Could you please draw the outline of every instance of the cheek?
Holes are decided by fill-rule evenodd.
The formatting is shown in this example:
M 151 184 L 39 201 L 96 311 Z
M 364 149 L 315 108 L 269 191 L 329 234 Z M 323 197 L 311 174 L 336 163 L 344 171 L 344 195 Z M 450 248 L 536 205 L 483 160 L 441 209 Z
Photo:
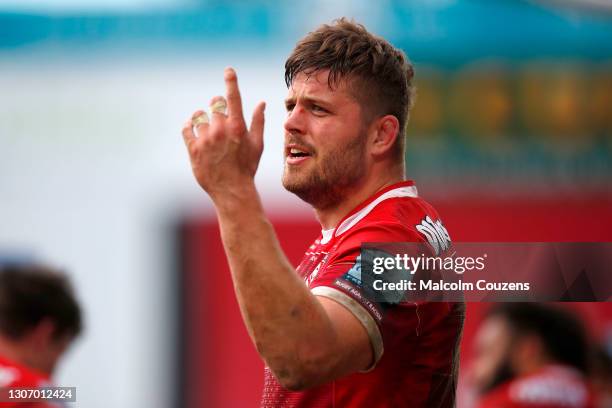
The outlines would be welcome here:
M 507 351 L 500 344 L 496 344 L 496 345 L 492 347 L 488 355 L 486 360 L 483 364 L 483 369 L 486 372 L 487 376 L 491 376 L 495 374 L 505 362 L 507 358 Z
M 482 351 L 474 360 L 471 366 L 469 375 L 472 382 L 478 387 L 484 387 L 492 378 L 495 372 L 495 368 L 497 364 L 496 359 L 492 356 L 490 352 Z
M 340 123 L 335 122 L 333 123 L 328 123 L 320 126 L 317 130 L 318 139 L 317 141 L 318 145 L 324 148 L 328 151 L 344 150 L 348 146 L 353 146 L 359 136 L 356 128 L 352 123 L 348 122 Z
M 505 357 L 505 345 L 502 339 L 488 339 L 488 341 L 481 343 L 477 351 L 476 350 L 474 361 L 472 365 L 472 374 L 478 382 L 489 380 L 490 378 L 495 372 Z
M 338 130 L 336 127 L 322 121 L 313 121 L 313 124 L 309 127 L 311 139 L 310 142 L 316 151 L 318 156 L 324 155 L 331 150 L 333 150 L 338 138 Z
M 310 133 L 315 141 L 319 143 L 324 143 L 328 137 L 328 135 L 334 134 L 337 130 L 333 122 L 325 118 L 315 118 L 310 119 L 308 126 L 309 133 Z

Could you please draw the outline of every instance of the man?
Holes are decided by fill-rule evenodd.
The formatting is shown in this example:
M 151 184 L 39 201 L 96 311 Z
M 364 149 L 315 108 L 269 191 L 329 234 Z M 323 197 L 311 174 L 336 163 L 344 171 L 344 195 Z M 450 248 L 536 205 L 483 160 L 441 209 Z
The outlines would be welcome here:
M 59 360 L 80 332 L 82 325 L 80 308 L 74 297 L 71 286 L 64 275 L 47 267 L 35 265 L 0 266 L 0 389 L 4 388 L 6 392 L 2 392 L 2 399 L 6 402 L 0 402 L 0 407 L 50 407 L 55 405 L 42 403 L 8 402 L 8 388 L 38 388 L 51 385 L 51 377 Z
M 404 130 L 413 98 L 412 69 L 403 53 L 382 39 L 371 34 L 362 26 L 342 19 L 331 25 L 324 25 L 301 40 L 287 60 L 285 77 L 289 92 L 286 101 L 284 187 L 312 205 L 323 231 L 310 247 L 296 271 L 286 259 L 263 209 L 253 180 L 263 148 L 264 102 L 256 107 L 249 130 L 244 122 L 236 74 L 231 68 L 224 71 L 228 98 L 212 97 L 210 122 L 204 111 L 196 111 L 182 129 L 195 177 L 214 203 L 238 301 L 246 327 L 266 366 L 263 407 L 451 407 L 454 401 L 457 348 L 463 321 L 463 304 L 419 303 L 382 304 L 369 297 L 354 280 L 362 242 L 427 242 L 419 227 L 424 221 L 442 225 L 434 208 L 418 197 L 413 181 L 404 181 Z
M 563 408 L 584 408 L 594 406 L 593 399 L 585 377 L 588 358 L 588 346 L 584 330 L 574 316 L 560 309 L 534 303 L 512 303 L 498 305 L 488 313 L 477 334 L 475 359 L 472 368 L 472 380 L 483 395 L 478 406 L 482 408 Z

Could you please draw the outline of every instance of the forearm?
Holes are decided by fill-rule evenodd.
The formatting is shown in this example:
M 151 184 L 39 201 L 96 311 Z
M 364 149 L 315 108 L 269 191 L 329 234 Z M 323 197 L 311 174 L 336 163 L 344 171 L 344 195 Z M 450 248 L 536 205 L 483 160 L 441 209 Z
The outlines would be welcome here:
M 231 271 L 237 299 L 248 331 L 261 356 L 282 383 L 300 387 L 295 382 L 307 377 L 310 370 L 326 370 L 321 364 L 329 365 L 330 372 L 335 361 L 327 353 L 337 341 L 333 326 L 324 309 L 297 274 L 284 255 L 271 225 L 265 216 L 256 189 L 252 183 L 214 198 L 218 214 L 222 238 Z

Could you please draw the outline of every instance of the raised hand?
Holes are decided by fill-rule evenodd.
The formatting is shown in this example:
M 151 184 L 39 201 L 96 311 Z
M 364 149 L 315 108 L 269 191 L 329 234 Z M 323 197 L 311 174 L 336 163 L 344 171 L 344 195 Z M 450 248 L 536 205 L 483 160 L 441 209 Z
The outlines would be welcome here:
M 216 96 L 212 98 L 210 104 L 211 115 L 210 122 L 206 112 L 199 110 L 194 113 L 191 119 L 186 122 L 182 130 L 184 141 L 188 151 L 193 173 L 200 186 L 214 199 L 233 188 L 237 188 L 246 183 L 252 183 L 255 174 L 263 151 L 263 139 L 265 102 L 261 102 L 256 106 L 249 129 L 247 129 L 242 110 L 242 104 L 235 71 L 231 68 L 227 68 L 224 73 L 224 78 L 226 85 L 226 99 L 222 96 Z

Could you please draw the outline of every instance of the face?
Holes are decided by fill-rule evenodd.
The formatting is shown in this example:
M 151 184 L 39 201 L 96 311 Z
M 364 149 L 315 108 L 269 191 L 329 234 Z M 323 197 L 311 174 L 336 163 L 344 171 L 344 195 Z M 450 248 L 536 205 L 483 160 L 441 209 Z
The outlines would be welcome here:
M 480 327 L 475 338 L 474 355 L 474 359 L 471 368 L 471 378 L 475 385 L 481 392 L 485 392 L 491 389 L 512 377 L 512 371 L 510 365 L 510 356 L 512 348 L 510 329 L 507 324 L 502 318 L 496 317 L 492 317 L 485 320 Z
M 294 79 L 286 99 L 287 117 L 284 125 L 285 135 L 285 160 L 282 181 L 284 187 L 315 207 L 321 209 L 333 206 L 342 200 L 351 188 L 357 186 L 364 177 L 367 168 L 366 145 L 367 135 L 360 105 L 350 94 L 343 80 L 331 90 L 328 84 L 328 71 L 320 71 L 309 76 L 303 73 L 298 74 Z

